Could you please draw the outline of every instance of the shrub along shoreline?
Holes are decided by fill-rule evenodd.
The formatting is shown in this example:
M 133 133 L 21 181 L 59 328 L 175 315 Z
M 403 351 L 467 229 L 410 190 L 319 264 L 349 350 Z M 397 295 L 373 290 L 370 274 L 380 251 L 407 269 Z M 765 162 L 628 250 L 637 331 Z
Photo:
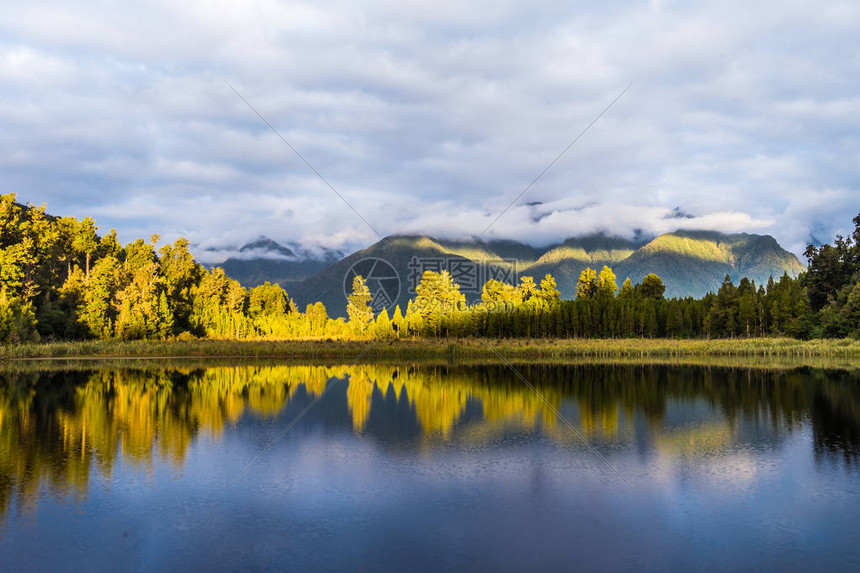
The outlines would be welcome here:
M 135 341 L 101 340 L 8 345 L 0 347 L 0 361 L 44 359 L 201 358 L 252 358 L 366 361 L 385 359 L 483 359 L 493 361 L 532 359 L 615 358 L 759 357 L 860 358 L 860 341 L 851 339 L 806 341 L 788 338 L 691 339 L 499 339 L 464 338 L 460 339 L 374 340 L 237 340 L 213 339 L 187 340 L 139 340 Z

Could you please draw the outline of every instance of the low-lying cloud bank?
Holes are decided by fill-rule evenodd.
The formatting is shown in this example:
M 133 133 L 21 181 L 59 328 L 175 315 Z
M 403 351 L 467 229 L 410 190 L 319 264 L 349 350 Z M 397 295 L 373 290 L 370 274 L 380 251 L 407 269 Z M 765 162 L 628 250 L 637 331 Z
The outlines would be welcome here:
M 124 241 L 158 232 L 167 240 L 183 234 L 193 241 L 198 255 L 238 247 L 261 234 L 314 249 L 349 250 L 371 244 L 379 234 L 418 233 L 461 238 L 478 235 L 635 77 L 639 81 L 485 235 L 544 244 L 595 231 L 628 236 L 694 228 L 769 233 L 798 255 L 807 242 L 830 240 L 836 232 L 846 233 L 860 206 L 860 96 L 857 91 L 860 6 L 855 2 L 707 0 L 693 4 L 654 1 L 634 4 L 537 4 L 525 1 L 396 3 L 385 0 L 328 3 L 259 1 L 216 6 L 202 0 L 145 3 L 62 1 L 36 3 L 12 0 L 0 25 L 0 189 L 61 214 L 95 215 L 105 228 L 116 227 Z M 227 79 L 332 185 L 376 231 L 372 230 L 286 146 L 222 80 Z

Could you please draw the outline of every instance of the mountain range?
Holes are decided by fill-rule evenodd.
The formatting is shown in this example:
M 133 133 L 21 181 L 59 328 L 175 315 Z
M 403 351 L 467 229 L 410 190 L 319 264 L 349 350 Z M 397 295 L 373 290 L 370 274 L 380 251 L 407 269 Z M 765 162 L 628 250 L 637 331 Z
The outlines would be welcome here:
M 240 282 L 243 286 L 252 287 L 266 282 L 277 283 L 289 291 L 294 283 L 313 275 L 342 258 L 343 253 L 325 250 L 321 252 L 303 250 L 297 245 L 283 245 L 265 236 L 261 236 L 244 245 L 222 263 L 214 266 L 221 266 L 227 275 Z
M 706 231 L 684 231 L 661 235 L 647 242 L 600 235 L 571 238 L 559 244 L 538 248 L 514 241 L 446 241 L 424 236 L 391 236 L 338 260 L 333 257 L 296 259 L 291 250 L 263 237 L 240 249 L 241 253 L 256 253 L 254 258 L 230 258 L 222 266 L 228 274 L 248 287 L 267 281 L 281 284 L 300 307 L 321 300 L 332 316 L 344 316 L 346 308 L 344 292 L 355 273 L 396 274 L 400 282 L 399 294 L 388 289 L 393 302 L 404 308 L 409 298 L 413 298 L 415 283 L 423 270 L 449 269 L 470 302 L 480 298 L 480 287 L 488 277 L 511 282 L 522 276 L 533 276 L 538 283 L 547 273 L 555 277 L 563 298 L 574 298 L 578 275 L 588 266 L 600 270 L 604 264 L 614 269 L 619 286 L 627 276 L 635 283 L 653 271 L 666 283 L 666 297 L 701 296 L 717 289 L 727 274 L 736 282 L 745 276 L 761 284 L 786 273 L 794 277 L 805 269 L 795 255 L 783 249 L 772 236 L 749 234 L 728 234 Z M 374 271 L 363 259 L 381 259 Z M 268 258 L 260 254 L 271 253 Z

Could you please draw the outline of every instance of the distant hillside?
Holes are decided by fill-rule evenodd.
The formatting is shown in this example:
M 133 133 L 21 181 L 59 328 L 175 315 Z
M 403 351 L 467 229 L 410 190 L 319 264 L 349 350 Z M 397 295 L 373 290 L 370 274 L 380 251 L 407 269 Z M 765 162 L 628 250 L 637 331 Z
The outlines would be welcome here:
M 330 264 L 330 261 L 310 260 L 299 261 L 256 259 L 246 260 L 231 258 L 218 266 L 222 267 L 227 275 L 236 280 L 244 286 L 249 287 L 256 286 L 265 282 L 277 283 L 289 290 L 296 282 L 316 274 Z
M 260 253 L 263 255 L 272 255 L 290 257 L 295 257 L 296 255 L 294 251 L 264 236 L 260 236 L 259 238 L 244 245 L 239 250 L 240 253 Z
M 415 273 L 409 266 L 414 257 L 419 257 L 424 261 L 438 261 L 445 269 L 456 263 L 467 263 L 476 260 L 481 252 L 488 258 L 496 259 L 491 250 L 483 251 L 480 245 L 475 245 L 476 250 L 471 253 L 476 258 L 472 259 L 459 254 L 465 252 L 466 245 L 453 246 L 453 251 L 451 245 L 445 246 L 430 238 L 419 236 L 396 236 L 385 238 L 366 249 L 354 253 L 341 260 L 330 265 L 315 275 L 294 284 L 288 292 L 301 307 L 311 302 L 322 301 L 328 310 L 330 316 L 346 316 L 346 302 L 344 294 L 344 279 L 352 266 L 363 259 L 370 258 L 382 259 L 392 266 L 400 278 L 400 293 L 395 302 L 405 310 L 408 299 L 414 297 L 413 283 L 412 279 Z M 471 296 L 470 301 L 480 297 Z
M 258 284 L 264 280 L 281 283 L 300 306 L 320 300 L 325 304 L 331 316 L 345 315 L 344 278 L 355 263 L 365 258 L 374 257 L 387 261 L 401 279 L 400 295 L 396 301 L 404 308 L 408 299 L 413 297 L 414 277 L 420 270 L 409 268 L 414 256 L 448 268 L 476 268 L 483 274 L 481 282 L 490 276 L 502 279 L 514 272 L 519 276 L 532 276 L 538 281 L 546 274 L 554 275 L 564 298 L 574 298 L 577 278 L 584 268 L 610 266 L 616 273 L 619 286 L 627 276 L 636 283 L 652 271 L 662 277 L 667 286 L 666 297 L 701 296 L 718 288 L 727 273 L 736 282 L 745 276 L 761 283 L 785 273 L 795 276 L 804 270 L 797 257 L 781 248 L 773 237 L 750 234 L 723 234 L 715 232 L 678 232 L 662 235 L 646 243 L 601 235 L 570 239 L 558 245 L 537 248 L 511 241 L 478 242 L 437 240 L 423 236 L 399 236 L 389 237 L 331 264 L 312 261 L 322 266 L 315 273 L 310 260 L 304 267 L 290 267 L 286 261 L 243 261 L 239 269 L 235 262 L 225 263 L 225 270 L 244 284 Z M 471 301 L 478 299 L 480 290 L 466 288 L 467 299 Z
M 291 248 L 264 236 L 260 237 L 244 245 L 231 257 L 216 266 L 222 267 L 227 275 L 249 288 L 267 281 L 280 284 L 286 289 L 291 289 L 294 283 L 317 273 L 342 257 L 339 253 L 326 252 L 316 256 L 297 253 L 295 248 Z
M 605 264 L 616 270 L 619 263 L 629 257 L 641 245 L 624 239 L 599 235 L 569 239 L 560 245 L 548 248 L 534 264 L 518 268 L 518 273 L 539 277 L 549 274 L 555 277 L 563 298 L 573 298 L 575 294 L 575 286 L 580 273 L 587 267 L 599 269 Z M 623 277 L 622 276 L 619 280 L 619 287 Z
M 692 296 L 699 297 L 718 288 L 727 273 L 735 283 L 745 276 L 760 284 L 766 282 L 771 276 L 778 278 L 787 272 L 792 277 L 805 270 L 795 255 L 782 249 L 773 237 L 747 234 L 726 235 L 713 232 L 679 232 L 658 237 L 635 252 L 616 266 L 616 273 L 620 276 L 629 276 L 635 283 L 651 271 L 661 276 L 667 286 L 666 297 Z

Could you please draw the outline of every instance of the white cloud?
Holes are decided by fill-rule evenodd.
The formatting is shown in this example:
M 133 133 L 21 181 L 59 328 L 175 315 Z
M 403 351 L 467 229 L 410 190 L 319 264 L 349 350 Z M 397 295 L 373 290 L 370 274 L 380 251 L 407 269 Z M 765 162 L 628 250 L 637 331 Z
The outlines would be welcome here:
M 220 79 L 227 78 L 380 233 L 416 232 L 455 236 L 476 236 L 635 76 L 640 80 L 492 229 L 492 236 L 546 243 L 597 230 L 624 235 L 670 231 L 680 227 L 771 233 L 797 253 L 811 239 L 828 240 L 837 231 L 845 232 L 860 206 L 860 103 L 854 85 L 860 63 L 855 56 L 860 7 L 854 2 L 769 1 L 569 5 L 520 2 L 337 2 L 326 4 L 264 0 L 215 5 L 209 2 L 11 2 L 0 25 L 0 188 L 59 213 L 98 215 L 103 228 L 116 226 L 124 239 L 159 231 L 165 238 L 185 234 L 203 248 L 239 244 L 262 233 L 279 240 L 332 248 L 359 247 L 376 237 Z M 669 217 L 675 207 L 696 216 L 690 220 Z M 540 219 L 525 202 L 542 201 Z

